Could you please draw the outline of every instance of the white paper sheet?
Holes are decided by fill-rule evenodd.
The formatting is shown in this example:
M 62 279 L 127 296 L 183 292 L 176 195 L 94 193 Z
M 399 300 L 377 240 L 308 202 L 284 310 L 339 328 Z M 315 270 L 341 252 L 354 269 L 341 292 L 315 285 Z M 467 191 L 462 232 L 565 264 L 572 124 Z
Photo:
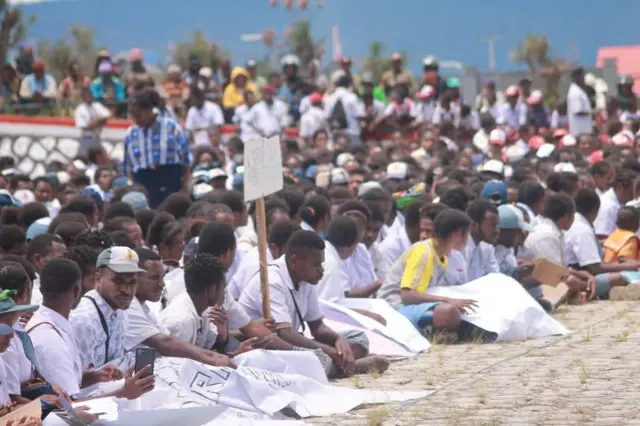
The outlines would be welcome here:
M 563 335 L 569 332 L 565 327 L 545 312 L 542 308 L 517 281 L 503 274 L 491 274 L 460 286 L 430 288 L 428 293 L 433 295 L 461 299 L 469 299 L 474 300 L 479 304 L 475 313 L 463 316 L 463 319 L 485 330 L 496 333 L 499 341 L 514 340 L 524 340 L 555 335 Z

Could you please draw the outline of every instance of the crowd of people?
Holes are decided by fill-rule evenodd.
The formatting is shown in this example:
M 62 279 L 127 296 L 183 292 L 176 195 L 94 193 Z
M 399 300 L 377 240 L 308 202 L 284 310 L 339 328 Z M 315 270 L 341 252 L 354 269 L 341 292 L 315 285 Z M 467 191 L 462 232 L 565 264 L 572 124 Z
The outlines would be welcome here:
M 321 300 L 343 305 L 348 298 L 378 298 L 386 301 L 427 337 L 445 331 L 461 341 L 483 332 L 463 320 L 464 314 L 478 309 L 478 302 L 430 295 L 430 287 L 462 285 L 496 272 L 513 278 L 549 313 L 557 306 L 545 298 L 541 284 L 532 275 L 534 257 L 567 267 L 568 302 L 583 303 L 594 298 L 630 297 L 640 288 L 639 185 L 640 126 L 628 78 L 621 79 L 620 95 L 600 110 L 582 68 L 573 69 L 566 102 L 550 114 L 544 106 L 542 93 L 525 80 L 499 94 L 489 81 L 471 106 L 461 97 L 459 80 L 439 76 L 437 58 L 426 57 L 420 83 L 405 69 L 400 55 L 391 56 L 392 69 L 375 82 L 366 74 L 351 74 L 351 61 L 345 57 L 329 80 L 320 74 L 314 61 L 303 80 L 296 56 L 284 56 L 282 71 L 261 82 L 250 62 L 245 68 L 224 67 L 216 77 L 193 56 L 189 71 L 170 66 L 168 81 L 156 86 L 139 75 L 125 85 L 112 78 L 106 87 L 100 77 L 80 92 L 86 109 L 76 114 L 86 144 L 70 165 L 52 161 L 43 176 L 24 176 L 11 157 L 0 157 L 0 402 L 6 411 L 41 396 L 46 413 L 57 406 L 57 396 L 80 398 L 90 389 L 124 378 L 124 386 L 112 396 L 134 399 L 153 389 L 154 377 L 130 371 L 136 348 L 151 347 L 161 356 L 187 358 L 211 365 L 234 368 L 233 357 L 257 347 L 287 351 L 313 350 L 331 379 L 389 367 L 387 358 L 370 353 L 367 336 L 360 332 L 337 333 L 322 320 Z M 285 188 L 265 199 L 271 316 L 265 319 L 260 282 L 255 205 L 243 201 L 243 146 L 248 138 L 281 135 Z M 100 143 L 100 131 L 113 113 L 100 104 L 106 93 L 127 98 L 132 125 L 125 134 L 123 159 L 111 159 Z M 220 138 L 219 126 L 226 122 L 238 123 L 238 136 Z M 108 55 L 95 63 L 99 76 L 114 72 Z M 299 122 L 299 138 L 284 136 L 284 127 Z M 385 324 L 382 316 L 362 309 L 360 313 Z M 33 418 L 20 424 L 39 424 Z

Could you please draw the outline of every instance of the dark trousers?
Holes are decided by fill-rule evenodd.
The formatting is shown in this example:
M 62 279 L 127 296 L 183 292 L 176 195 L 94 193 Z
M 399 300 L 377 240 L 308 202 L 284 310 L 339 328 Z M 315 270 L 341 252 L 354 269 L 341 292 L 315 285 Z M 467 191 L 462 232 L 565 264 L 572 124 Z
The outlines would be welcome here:
M 180 191 L 182 186 L 182 165 L 165 165 L 152 169 L 148 169 L 140 170 L 132 175 L 134 183 L 144 186 L 147 190 L 149 197 L 149 205 L 151 209 L 155 209 L 171 194 Z

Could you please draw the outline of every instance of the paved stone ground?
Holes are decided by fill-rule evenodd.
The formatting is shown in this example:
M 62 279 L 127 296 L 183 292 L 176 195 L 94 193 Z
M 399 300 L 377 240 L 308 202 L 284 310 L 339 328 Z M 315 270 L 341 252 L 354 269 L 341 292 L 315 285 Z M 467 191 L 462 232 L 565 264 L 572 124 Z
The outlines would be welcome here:
M 412 359 L 394 363 L 385 375 L 370 374 L 336 382 L 337 386 L 397 390 L 433 390 L 437 392 L 421 400 L 364 407 L 342 416 L 308 419 L 311 425 L 366 425 L 370 426 L 395 425 L 563 425 L 640 425 L 640 304 L 633 302 L 593 302 L 587 305 L 563 307 L 554 316 L 573 332 L 568 336 L 519 342 L 456 345 L 434 344 L 429 352 Z

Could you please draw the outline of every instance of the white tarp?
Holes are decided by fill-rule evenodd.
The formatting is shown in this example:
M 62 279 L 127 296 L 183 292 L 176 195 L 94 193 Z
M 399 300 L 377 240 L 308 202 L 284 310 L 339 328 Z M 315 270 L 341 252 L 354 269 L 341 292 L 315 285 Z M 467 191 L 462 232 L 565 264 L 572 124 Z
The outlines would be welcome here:
M 175 358 L 160 358 L 155 363 L 156 386 L 153 391 L 134 401 L 117 400 L 108 398 L 77 405 L 90 405 L 93 412 L 108 413 L 101 417 L 100 424 L 112 426 L 176 426 L 201 426 L 209 422 L 221 420 L 234 421 L 240 425 L 247 424 L 239 421 L 278 420 L 288 419 L 280 412 L 284 408 L 291 410 L 301 417 L 336 415 L 345 413 L 361 404 L 402 401 L 424 397 L 432 392 L 403 392 L 340 388 L 329 384 L 316 356 L 310 352 L 287 352 L 255 350 L 238 357 L 238 370 L 206 366 L 190 360 Z M 44 426 L 56 426 L 66 424 L 58 418 L 50 416 Z M 261 365 L 269 367 L 271 371 L 250 367 L 248 365 Z
M 468 299 L 475 300 L 478 305 L 476 312 L 468 315 L 463 315 L 463 319 L 485 330 L 496 333 L 499 341 L 512 340 L 524 340 L 549 336 L 569 334 L 567 329 L 563 325 L 547 314 L 541 306 L 527 292 L 516 280 L 502 274 L 491 274 L 463 285 L 447 287 L 434 287 L 429 289 L 428 294 L 459 299 Z
M 385 301 L 380 299 L 346 298 L 342 306 L 326 301 L 321 301 L 321 306 L 328 325 L 339 331 L 351 329 L 357 329 L 365 332 L 370 339 L 370 353 L 400 358 L 413 356 L 429 349 L 430 344 L 405 317 L 396 311 Z M 376 321 L 353 310 L 355 309 L 365 310 L 375 313 L 383 317 L 387 324 L 383 325 Z

